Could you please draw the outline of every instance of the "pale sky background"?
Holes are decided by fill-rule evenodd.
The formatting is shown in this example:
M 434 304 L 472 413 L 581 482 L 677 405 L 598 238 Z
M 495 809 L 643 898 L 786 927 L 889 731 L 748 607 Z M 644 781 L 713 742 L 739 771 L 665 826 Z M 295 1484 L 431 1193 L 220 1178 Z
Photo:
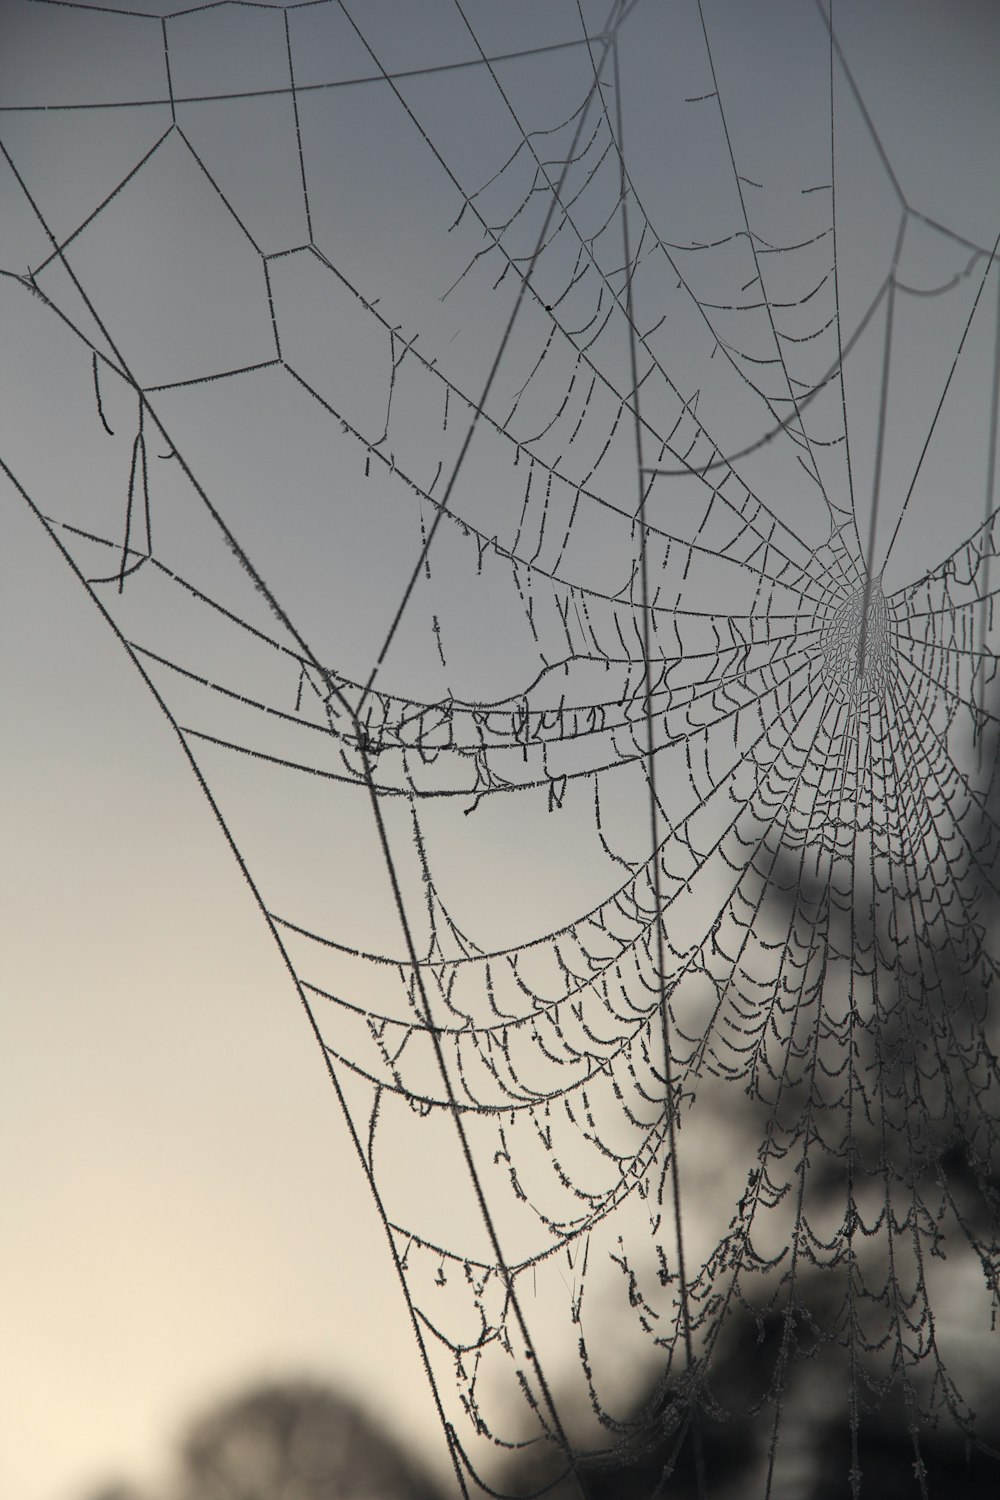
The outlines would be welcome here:
M 203 1402 L 256 1376 L 307 1374 L 333 1381 L 377 1404 L 393 1425 L 440 1460 L 436 1419 L 368 1191 L 350 1149 L 329 1083 L 276 952 L 148 694 L 47 541 L 5 498 L 3 530 L 24 564 L 3 578 L 5 752 L 4 841 L 19 854 L 3 861 L 4 933 L 3 1245 L 2 1493 L 28 1500 L 66 1500 L 103 1476 L 149 1473 L 182 1420 Z M 25 690 L 25 654 L 46 691 L 32 702 Z
M 309 1373 L 361 1396 L 445 1474 L 443 1446 L 384 1240 L 323 1067 L 279 957 L 167 724 L 111 633 L 14 489 L 0 481 L 0 693 L 2 697 L 2 1013 L 0 1322 L 6 1353 L 0 1373 L 0 1493 L 21 1500 L 73 1500 L 103 1478 L 152 1475 L 184 1419 L 202 1404 L 259 1376 Z M 839 5 L 838 31 L 913 204 L 979 242 L 995 237 L 1000 201 L 1000 11 L 984 3 Z M 0 2 L 0 106 L 43 73 L 51 89 L 70 87 L 77 55 L 57 38 L 58 10 Z M 449 55 L 457 33 L 447 4 L 413 4 L 356 5 L 380 40 L 423 62 Z M 431 272 L 400 257 L 400 245 L 346 235 L 344 262 L 363 269 L 371 295 L 421 306 Z M 643 182 L 656 181 L 656 47 L 639 45 L 657 0 L 641 0 L 634 21 L 633 153 Z M 743 22 L 730 0 L 705 7 L 722 50 L 787 48 L 788 129 L 808 105 L 790 41 Z M 402 171 L 373 187 L 362 166 L 343 191 L 370 195 L 384 229 L 420 216 L 419 192 Z M 510 30 L 519 46 L 573 33 L 575 5 L 511 7 Z M 59 453 L 68 440 L 57 408 L 30 434 L 0 424 L 3 443 Z M 0 115 L 0 133 L 44 181 L 59 168 L 14 117 Z M 940 553 L 937 510 L 896 563 L 914 569 Z M 5 241 L 0 197 L 0 268 L 24 274 L 20 229 Z M 963 503 L 980 515 L 982 462 L 975 463 Z M 190 47 L 191 93 L 210 52 Z M 18 384 L 18 360 L 5 355 L 0 379 Z M 260 534 L 279 554 L 281 535 L 266 517 Z M 479 123 L 453 151 L 482 149 Z M 152 357 L 162 353 L 155 328 L 143 331 Z M 319 78 L 326 63 L 320 48 L 308 63 Z

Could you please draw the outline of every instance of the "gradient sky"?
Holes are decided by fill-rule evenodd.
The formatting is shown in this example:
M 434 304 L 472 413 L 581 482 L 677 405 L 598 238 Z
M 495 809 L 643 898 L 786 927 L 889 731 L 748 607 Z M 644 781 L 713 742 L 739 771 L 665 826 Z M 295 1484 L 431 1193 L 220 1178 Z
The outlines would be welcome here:
M 150 1473 L 188 1411 L 258 1375 L 312 1373 L 367 1398 L 445 1471 L 435 1418 L 380 1229 L 317 1052 L 277 953 L 167 725 L 119 646 L 12 486 L 0 481 L 3 842 L 1 1196 L 7 1223 L 0 1252 L 3 1343 L 17 1352 L 0 1370 L 0 1489 L 20 1500 L 68 1500 L 102 1478 Z M 906 190 L 921 209 L 979 243 L 993 243 L 1000 196 L 1000 11 L 987 3 L 838 4 L 838 31 Z M 439 223 L 438 185 L 414 181 L 412 160 L 383 151 L 376 100 L 363 138 L 332 152 L 328 179 L 358 214 L 343 230 L 330 204 L 316 208 L 344 266 L 393 307 L 411 308 L 444 343 L 433 305 L 439 269 L 412 252 Z M 80 52 L 81 12 L 0 0 L 0 105 L 55 99 L 77 85 L 136 96 L 155 86 L 132 53 Z M 705 4 L 724 60 L 745 62 L 740 102 L 752 109 L 757 69 L 783 80 L 782 130 L 794 132 L 811 107 L 806 47 L 815 16 L 787 28 L 786 6 Z M 72 461 L 76 419 L 54 391 L 31 407 L 9 346 L 0 358 L 5 451 L 43 453 L 38 474 L 88 486 L 89 451 Z M 636 173 L 654 197 L 661 153 L 658 87 L 678 62 L 655 0 L 640 0 L 631 40 L 630 136 Z M 72 165 L 26 115 L 0 114 L 0 136 L 65 216 L 62 235 L 94 185 L 76 175 L 104 151 L 84 120 Z M 367 0 L 365 29 L 405 67 L 464 55 L 449 3 Z M 267 85 L 264 46 L 227 50 L 227 6 L 182 48 L 188 92 Z M 967 531 L 982 507 L 980 448 L 966 481 L 959 467 L 941 471 L 949 505 L 932 505 L 896 561 L 903 576 L 937 556 L 959 509 Z M 185 330 L 157 323 L 144 288 L 110 285 L 156 383 L 189 353 Z M 508 5 L 491 46 L 525 46 L 573 34 L 575 5 Z M 312 599 L 324 582 L 315 557 L 297 558 L 263 479 L 248 527 L 287 578 L 315 566 Z M 0 269 L 20 276 L 39 255 L 10 177 L 0 183 Z M 477 118 L 471 74 L 459 75 L 471 107 L 464 135 L 442 114 L 441 137 L 459 174 L 488 155 L 489 112 Z M 350 595 L 349 611 L 382 609 L 411 553 L 387 551 L 385 576 Z M 502 323 L 488 315 L 461 356 L 471 373 L 491 354 Z M 327 56 L 319 33 L 304 65 L 316 80 L 359 59 Z M 911 366 L 912 400 L 929 399 L 951 345 L 942 337 L 925 387 Z M 292 196 L 268 207 L 268 222 L 301 239 Z M 885 190 L 869 162 L 856 205 L 860 219 Z M 969 448 L 984 429 L 985 409 L 967 411 Z M 90 268 L 98 281 L 109 265 L 98 243 Z M 434 118 L 431 89 L 413 94 Z M 370 372 L 352 372 L 366 401 Z M 239 332 L 253 359 L 254 327 Z

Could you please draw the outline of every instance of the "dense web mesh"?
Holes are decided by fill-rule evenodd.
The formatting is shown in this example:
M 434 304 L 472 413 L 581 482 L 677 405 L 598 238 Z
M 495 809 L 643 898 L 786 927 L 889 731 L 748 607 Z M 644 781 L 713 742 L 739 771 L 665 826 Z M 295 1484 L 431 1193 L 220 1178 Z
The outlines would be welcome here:
M 937 219 L 928 182 L 892 159 L 826 9 L 787 6 L 777 49 L 758 6 L 509 5 L 449 0 L 416 16 L 376 4 L 243 5 L 23 6 L 26 68 L 5 88 L 0 133 L 7 238 L 0 290 L 17 362 L 2 467 L 81 578 L 164 708 L 281 948 L 375 1192 L 463 1492 L 547 1483 L 585 1494 L 599 1454 L 624 1442 L 659 1452 L 657 1492 L 723 1494 L 726 1423 L 737 1431 L 756 1494 L 812 1494 L 818 1380 L 849 1435 L 839 1493 L 867 1493 L 861 1440 L 876 1410 L 897 1402 L 915 1493 L 931 1493 L 920 1445 L 940 1421 L 982 1441 L 973 1416 L 997 1294 L 1000 1083 L 988 1005 L 997 967 L 996 453 L 1000 334 L 995 202 L 976 202 L 977 228 Z

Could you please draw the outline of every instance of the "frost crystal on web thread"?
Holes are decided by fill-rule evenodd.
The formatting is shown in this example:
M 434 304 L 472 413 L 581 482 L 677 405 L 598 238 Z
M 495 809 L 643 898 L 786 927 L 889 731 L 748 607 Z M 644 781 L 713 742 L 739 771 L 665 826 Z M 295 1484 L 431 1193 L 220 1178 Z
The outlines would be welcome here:
M 79 575 L 166 711 L 286 960 L 377 1200 L 462 1491 L 591 1493 L 622 1449 L 649 1473 L 649 1494 L 820 1494 L 825 1451 L 854 1495 L 879 1480 L 867 1434 L 892 1412 L 917 1494 L 935 1493 L 924 1449 L 941 1427 L 989 1446 L 970 1408 L 985 1392 L 977 1362 L 998 1295 L 997 891 L 996 472 L 1000 307 L 996 229 L 942 222 L 890 153 L 828 9 L 789 6 L 785 39 L 762 7 L 558 4 L 542 17 L 469 0 L 436 7 L 426 26 L 383 24 L 392 7 L 325 3 L 300 6 L 29 6 L 38 61 L 0 111 L 5 200 L 20 258 L 0 278 L 25 410 L 59 419 L 60 452 L 11 426 L 3 470 Z M 71 86 L 51 63 L 59 30 L 80 61 Z

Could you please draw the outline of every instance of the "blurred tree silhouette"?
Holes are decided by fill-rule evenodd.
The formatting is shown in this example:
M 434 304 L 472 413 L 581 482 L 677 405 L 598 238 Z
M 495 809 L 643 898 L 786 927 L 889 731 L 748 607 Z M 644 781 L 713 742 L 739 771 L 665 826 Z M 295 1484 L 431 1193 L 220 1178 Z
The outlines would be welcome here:
M 359 1407 L 323 1387 L 304 1384 L 264 1386 L 224 1404 L 194 1423 L 182 1448 L 182 1476 L 175 1500 L 318 1500 L 436 1500 L 437 1491 L 415 1461 Z
M 497 1477 L 496 1489 L 526 1496 L 548 1485 L 560 1500 L 677 1500 L 748 1500 L 851 1500 L 852 1495 L 890 1500 L 997 1500 L 1000 1495 L 1000 1378 L 959 1349 L 958 1385 L 980 1409 L 969 1413 L 940 1373 L 925 1376 L 883 1337 L 861 1346 L 845 1316 L 847 1281 L 859 1271 L 870 1287 L 870 1306 L 887 1312 L 895 1276 L 885 1232 L 853 1234 L 851 1257 L 803 1255 L 793 1286 L 772 1277 L 771 1296 L 737 1306 L 703 1376 L 696 1417 L 707 1483 L 699 1489 L 690 1425 L 666 1388 L 653 1382 L 636 1403 L 618 1452 L 559 1480 L 557 1461 L 540 1445 L 512 1455 Z M 791 932 L 798 912 L 809 911 L 809 932 L 826 932 L 827 957 L 849 955 L 865 922 L 889 983 L 851 1030 L 855 1078 L 875 1080 L 869 1106 L 852 1110 L 849 1132 L 817 1131 L 804 1193 L 811 1221 L 844 1225 L 867 1192 L 887 1202 L 898 1191 L 917 1205 L 930 1256 L 944 1255 L 948 1277 L 984 1276 L 996 1299 L 1000 1251 L 1000 1128 L 997 1007 L 989 938 L 1000 931 L 1000 736 L 994 719 L 979 746 L 980 816 L 967 824 L 971 860 L 956 870 L 965 927 L 934 947 L 911 910 L 906 931 L 897 892 L 852 891 L 849 903 L 835 901 L 831 882 L 810 881 L 797 855 L 784 852 L 766 884 L 759 919 Z M 729 1111 L 728 1128 L 743 1137 L 759 1130 L 767 1105 L 750 1084 L 734 1105 L 732 1084 L 720 1092 L 720 1109 Z M 809 1126 L 811 1086 L 801 1081 L 784 1089 L 784 1123 L 799 1140 Z M 768 1476 L 776 1390 L 783 1390 L 779 1460 L 772 1483 Z M 914 1372 L 932 1393 L 922 1416 L 913 1407 Z M 848 1362 L 855 1364 L 855 1393 L 848 1382 Z
M 88 1500 L 442 1500 L 442 1492 L 412 1456 L 358 1405 L 319 1383 L 303 1382 L 262 1384 L 213 1407 L 193 1420 L 181 1442 L 176 1474 L 162 1495 L 145 1495 L 127 1485 L 111 1486 L 92 1495 Z

